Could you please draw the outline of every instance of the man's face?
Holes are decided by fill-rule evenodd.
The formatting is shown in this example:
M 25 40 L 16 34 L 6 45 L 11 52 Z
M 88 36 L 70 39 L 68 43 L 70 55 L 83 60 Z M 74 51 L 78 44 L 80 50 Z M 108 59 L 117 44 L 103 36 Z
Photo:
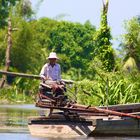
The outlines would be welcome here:
M 55 64 L 56 62 L 56 58 L 51 58 L 49 59 L 50 63 L 51 64 Z

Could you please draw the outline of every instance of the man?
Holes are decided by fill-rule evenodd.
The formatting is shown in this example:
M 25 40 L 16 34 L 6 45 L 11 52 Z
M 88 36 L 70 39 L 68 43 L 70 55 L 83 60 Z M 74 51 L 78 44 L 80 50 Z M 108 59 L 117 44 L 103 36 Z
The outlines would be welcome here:
M 51 84 L 49 85 L 52 91 L 53 91 L 53 95 L 54 97 L 58 97 L 59 95 L 63 95 L 63 91 L 65 90 L 64 83 L 61 82 L 61 69 L 59 64 L 55 62 L 59 59 L 58 58 L 55 52 L 51 52 L 49 55 L 48 59 L 49 61 L 49 63 L 46 63 L 42 68 L 40 74 L 41 79 L 43 82 L 44 84 L 46 80 L 51 81 L 56 81 L 57 83 Z M 41 85 L 40 88 L 40 93 L 46 95 L 52 102 L 53 98 L 51 98 L 51 95 L 47 94 L 47 89 L 49 93 L 50 92 L 49 89 L 48 89 L 45 87 Z M 50 112 L 49 117 L 52 113 L 53 109 L 50 109 Z M 58 82 L 60 84 L 57 84 Z M 44 116 L 44 113 L 43 114 Z
M 59 59 L 58 58 L 55 52 L 51 52 L 48 58 L 49 62 L 50 63 L 46 63 L 42 68 L 40 74 L 41 79 L 44 81 L 48 80 L 59 81 L 61 80 L 61 70 L 60 65 L 55 62 Z

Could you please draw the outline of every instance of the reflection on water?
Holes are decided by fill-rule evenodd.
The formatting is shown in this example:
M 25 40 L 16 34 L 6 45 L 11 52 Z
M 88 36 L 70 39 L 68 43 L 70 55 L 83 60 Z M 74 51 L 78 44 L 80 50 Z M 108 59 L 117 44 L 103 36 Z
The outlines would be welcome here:
M 28 130 L 27 126 L 28 120 L 27 118 L 30 116 L 34 116 L 38 115 L 38 111 L 35 109 L 33 105 L 30 105 L 30 108 L 29 105 L 0 105 L 0 132 L 15 132 L 20 133 L 18 132 L 23 133 L 28 132 Z
M 38 116 L 39 111 L 40 109 L 35 107 L 34 105 L 0 105 L 0 140 L 65 140 L 63 139 L 59 139 L 39 137 L 35 137 L 30 135 L 28 128 L 28 117 L 31 116 Z M 104 137 L 93 137 L 91 138 L 82 138 L 68 139 L 71 140 L 113 140 L 111 139 L 118 140 L 139 140 L 140 138 L 140 137 Z

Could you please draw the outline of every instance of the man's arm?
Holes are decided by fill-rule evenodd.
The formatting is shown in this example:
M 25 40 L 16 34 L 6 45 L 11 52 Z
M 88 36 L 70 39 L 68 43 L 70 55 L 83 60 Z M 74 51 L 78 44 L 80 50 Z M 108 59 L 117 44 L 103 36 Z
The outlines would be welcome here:
M 47 64 L 45 64 L 42 68 L 40 74 L 41 80 L 45 81 L 46 80 L 46 76 L 45 72 L 47 67 Z

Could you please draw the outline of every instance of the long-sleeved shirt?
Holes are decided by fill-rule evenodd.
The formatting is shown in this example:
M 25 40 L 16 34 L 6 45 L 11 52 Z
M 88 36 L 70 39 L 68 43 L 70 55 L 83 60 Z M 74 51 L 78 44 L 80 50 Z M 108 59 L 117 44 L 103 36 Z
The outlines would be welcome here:
M 49 79 L 56 81 L 60 81 L 61 79 L 61 70 L 60 65 L 56 63 L 53 67 L 48 63 L 46 63 L 42 68 L 40 74 L 41 77 Z

